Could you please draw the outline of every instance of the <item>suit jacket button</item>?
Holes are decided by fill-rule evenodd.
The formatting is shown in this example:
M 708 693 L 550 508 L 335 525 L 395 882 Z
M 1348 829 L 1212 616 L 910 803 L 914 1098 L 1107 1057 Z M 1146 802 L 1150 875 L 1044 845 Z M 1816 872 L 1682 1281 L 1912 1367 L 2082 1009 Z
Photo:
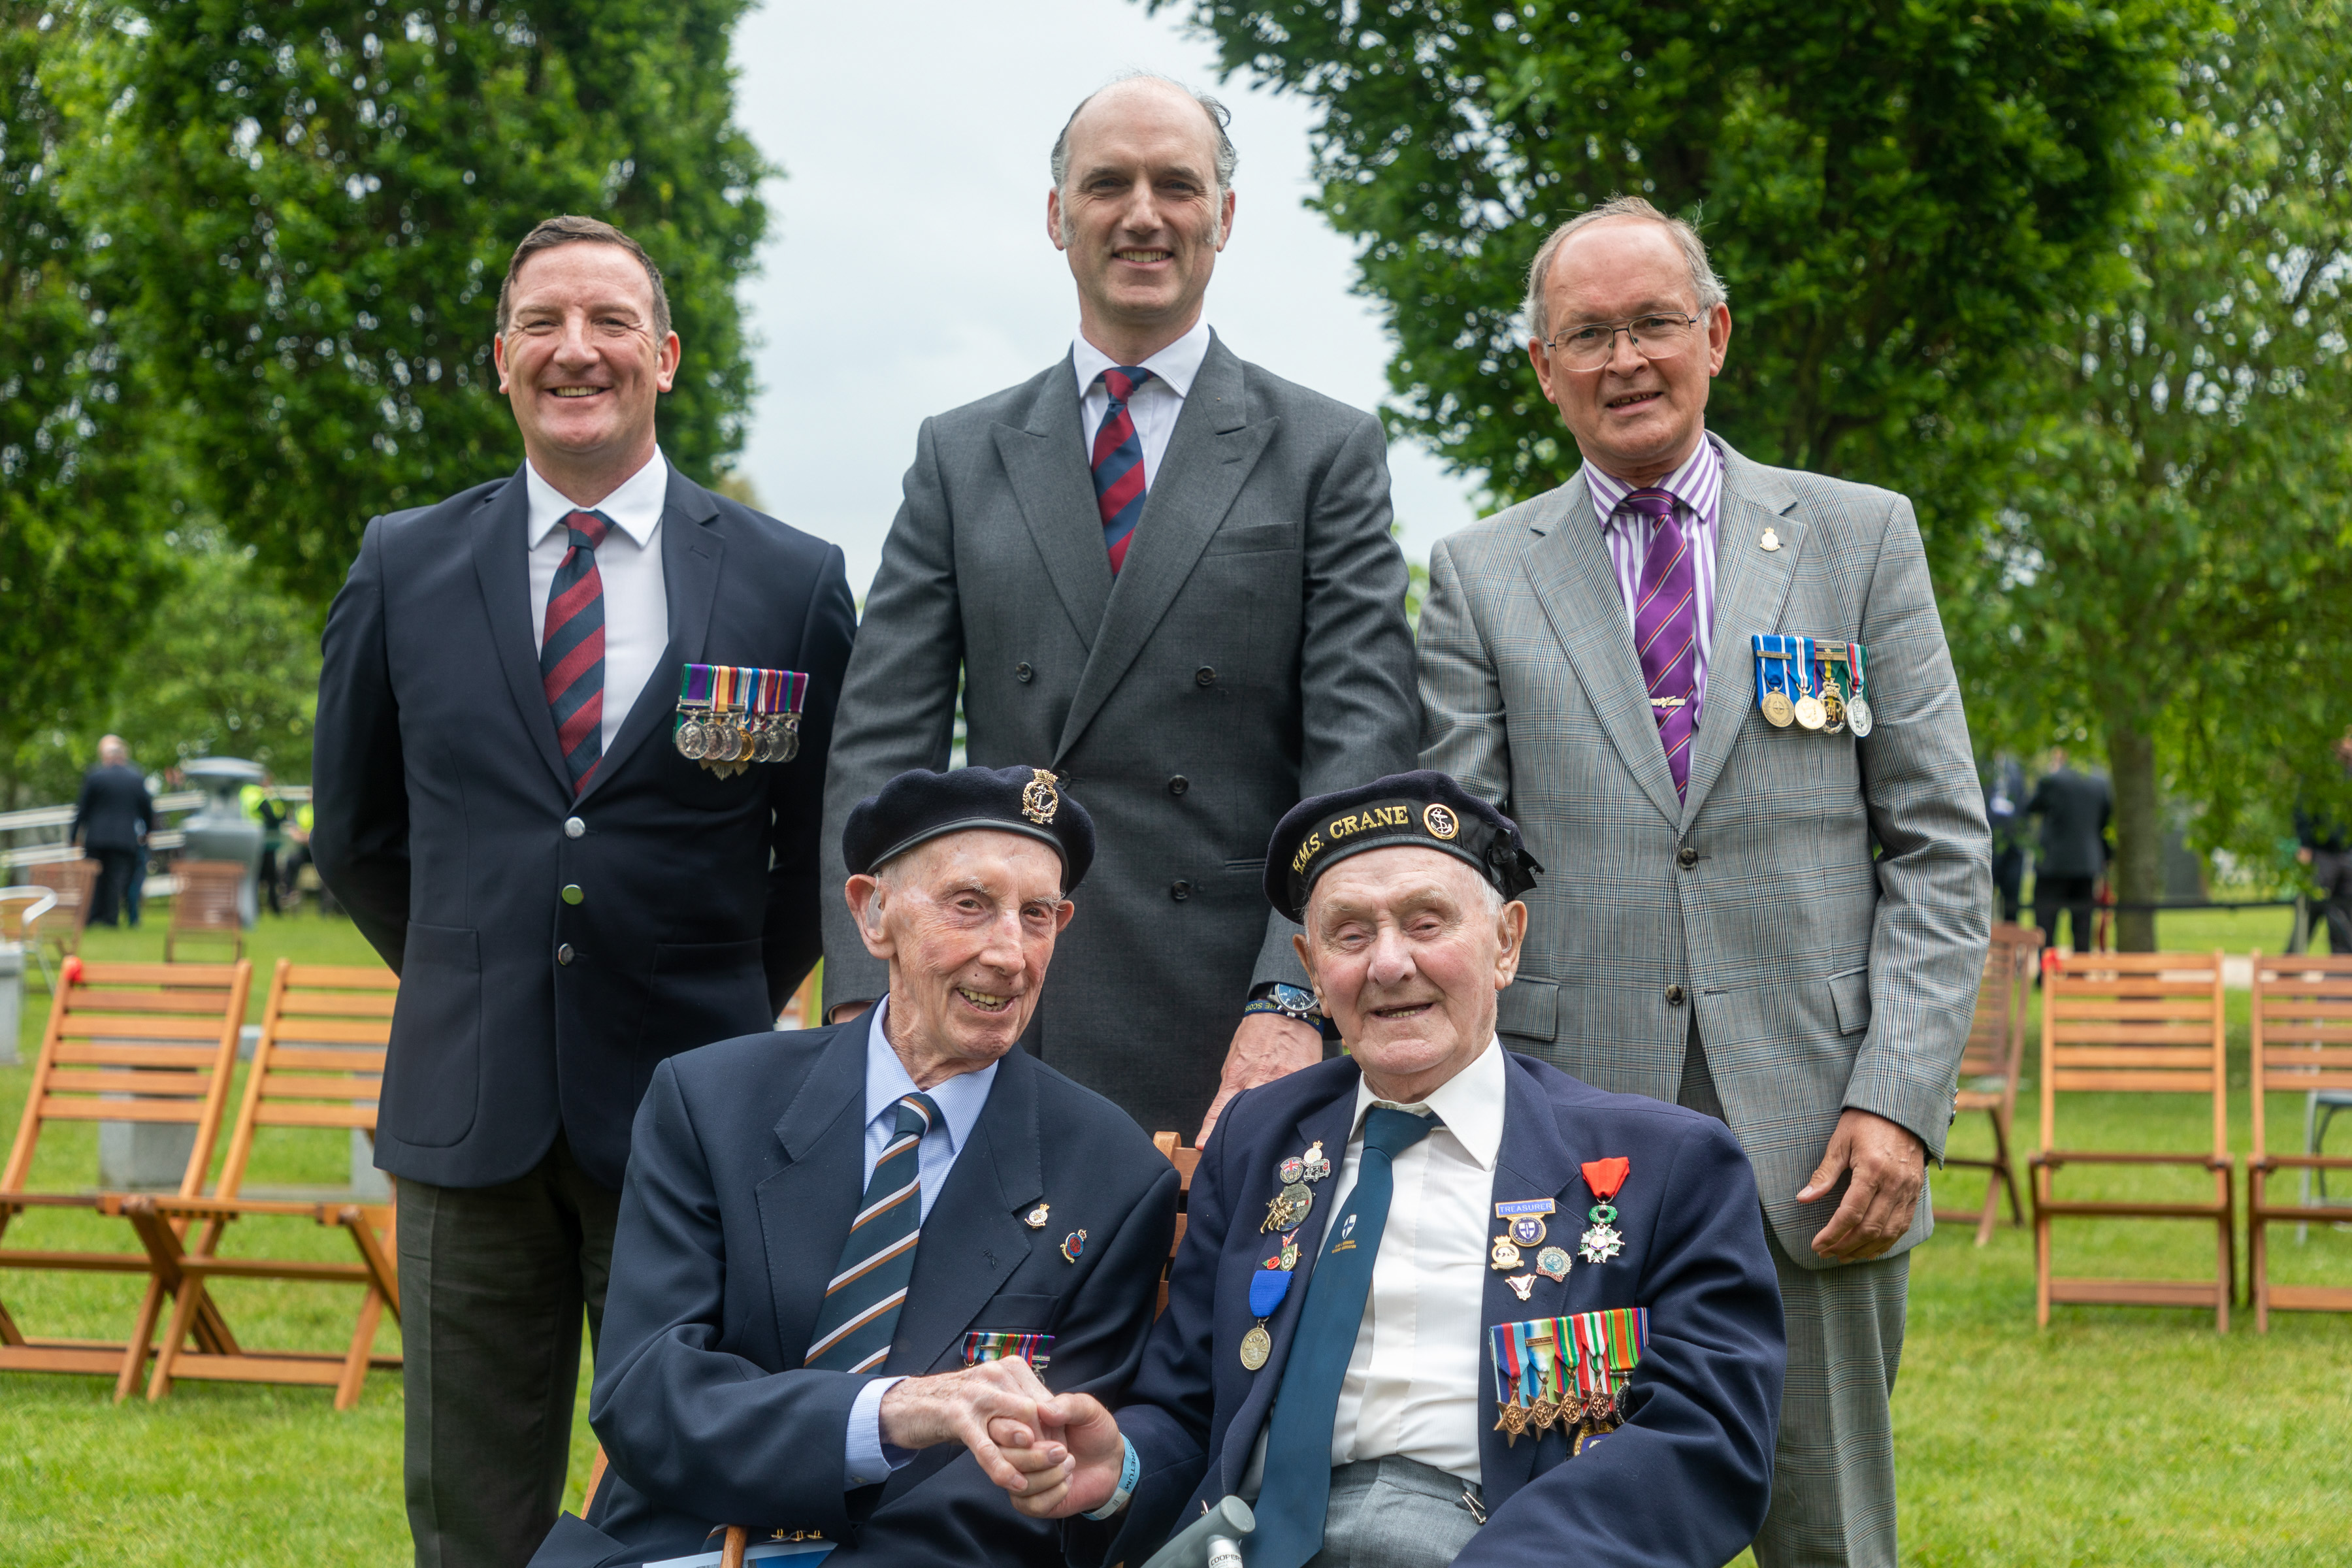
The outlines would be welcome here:
M 1685 987 L 1677 983 L 1665 987 L 1665 1000 L 1672 1005 L 1678 1006 L 1682 1005 L 1685 998 Z
M 570 965 L 575 955 L 572 944 L 563 943 L 557 948 L 556 958 L 560 965 Z
M 1170 893 L 1172 900 L 1181 902 L 1189 900 L 1192 894 L 1192 888 L 1189 881 L 1180 879 L 1171 884 Z
M 1171 795 L 1181 796 L 1186 794 L 1189 788 L 1189 781 L 1184 775 L 1176 775 L 1170 778 L 1167 787 Z
M 573 816 L 566 818 L 562 827 L 566 837 L 573 839 L 579 838 L 584 835 L 585 826 L 583 818 Z
M 566 884 L 562 890 L 562 898 L 564 902 L 571 905 L 579 905 L 583 901 L 584 892 L 578 884 Z
M 1025 661 L 1016 664 L 1013 672 L 1016 679 L 1023 683 L 1030 683 L 1034 679 L 1034 672 L 1032 666 Z
M 1194 678 L 1197 685 L 1203 688 L 1212 686 L 1216 681 L 1216 673 L 1212 667 L 1202 666 L 1196 670 Z
M 1675 856 L 1676 863 L 1685 870 L 1694 867 L 1698 858 L 1697 851 L 1691 846 L 1685 845 L 1678 849 Z

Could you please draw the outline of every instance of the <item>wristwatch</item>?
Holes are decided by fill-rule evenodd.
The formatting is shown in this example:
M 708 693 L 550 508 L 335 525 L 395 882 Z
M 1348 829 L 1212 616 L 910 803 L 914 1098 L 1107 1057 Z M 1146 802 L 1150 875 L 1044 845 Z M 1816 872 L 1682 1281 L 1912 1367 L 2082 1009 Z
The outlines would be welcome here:
M 1275 1013 L 1321 1029 L 1327 1019 L 1313 992 L 1306 988 L 1280 982 L 1266 982 L 1254 987 L 1244 1008 L 1244 1014 Z

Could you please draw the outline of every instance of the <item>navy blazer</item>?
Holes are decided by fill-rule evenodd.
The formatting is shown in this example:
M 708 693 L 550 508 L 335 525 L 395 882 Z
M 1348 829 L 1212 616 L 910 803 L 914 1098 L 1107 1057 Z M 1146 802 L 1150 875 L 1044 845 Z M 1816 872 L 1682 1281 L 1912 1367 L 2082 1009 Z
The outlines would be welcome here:
M 658 1061 L 677 1052 L 769 1026 L 821 951 L 818 834 L 833 718 L 856 623 L 841 550 L 693 484 L 671 468 L 660 534 L 670 640 L 583 796 L 574 801 L 541 679 L 529 600 L 526 486 L 520 473 L 423 509 L 373 519 L 325 629 L 314 754 L 314 854 L 321 876 L 401 980 L 376 1137 L 377 1163 L 398 1175 L 437 1184 L 479 1188 L 520 1177 L 540 1162 L 561 1129 L 587 1174 L 612 1189 L 621 1186 L 632 1116 Z M 681 667 L 690 661 L 789 668 L 811 675 L 798 757 L 722 778 L 678 754 L 670 740 Z
M 732 1039 L 663 1063 L 640 1110 L 618 1225 L 590 1414 L 611 1466 L 588 1522 L 564 1515 L 533 1562 L 541 1568 L 632 1563 L 698 1551 L 715 1524 L 815 1530 L 840 1542 L 831 1561 L 861 1564 L 1059 1563 L 1061 1528 L 1022 1517 L 960 1444 L 927 1448 L 883 1484 L 845 1491 L 846 1419 L 866 1375 L 803 1368 L 827 1283 L 863 1194 L 867 1019 L 826 1029 Z M 1178 1175 L 1124 1112 L 1017 1049 L 1002 1058 L 983 1110 L 928 1216 L 884 1375 L 956 1371 L 971 1330 L 1054 1333 L 1046 1384 L 1114 1400 L 1136 1371 L 1173 1235 Z M 1088 1232 L 1075 1262 L 1062 1254 L 1066 1237 Z M 1043 1200 L 1051 1216 L 1034 1227 L 1023 1217 Z
M 1492 1363 L 1484 1330 L 1494 1325 L 1625 1306 L 1649 1309 L 1647 1347 L 1624 1397 L 1625 1426 L 1571 1462 L 1563 1428 L 1511 1444 L 1482 1419 L 1481 1479 L 1489 1519 L 1457 1563 L 1514 1565 L 1570 1557 L 1581 1568 L 1724 1563 L 1753 1539 L 1767 1512 L 1785 1361 L 1781 1305 L 1751 1169 L 1726 1126 L 1703 1115 L 1646 1098 L 1604 1093 L 1530 1057 L 1506 1057 L 1506 1119 L 1492 1190 L 1493 1200 L 1554 1199 L 1553 1237 L 1573 1252 L 1594 1199 L 1580 1173 L 1582 1162 L 1625 1156 L 1632 1167 L 1615 1204 L 1625 1252 L 1603 1265 L 1576 1260 L 1564 1282 L 1536 1276 L 1530 1300 L 1518 1300 L 1496 1269 L 1486 1281 L 1481 1326 L 1481 1410 L 1493 1408 Z M 1300 1275 L 1268 1324 L 1273 1353 L 1256 1373 L 1243 1366 L 1239 1342 L 1254 1324 L 1246 1292 L 1268 1244 L 1259 1230 L 1281 1161 L 1320 1141 L 1337 1166 L 1351 1131 L 1360 1071 L 1341 1057 L 1235 1097 L 1205 1149 L 1191 1189 L 1187 1231 L 1171 1273 L 1170 1307 L 1158 1322 L 1118 1425 L 1137 1448 L 1142 1473 L 1129 1507 L 1108 1522 L 1070 1521 L 1072 1562 L 1144 1561 L 1174 1530 L 1238 1488 L 1278 1389 L 1331 1204 L 1316 1204 L 1299 1237 Z
M 84 775 L 68 842 L 79 840 L 91 849 L 136 849 L 153 827 L 153 805 L 142 776 L 129 764 L 118 763 L 92 767 Z

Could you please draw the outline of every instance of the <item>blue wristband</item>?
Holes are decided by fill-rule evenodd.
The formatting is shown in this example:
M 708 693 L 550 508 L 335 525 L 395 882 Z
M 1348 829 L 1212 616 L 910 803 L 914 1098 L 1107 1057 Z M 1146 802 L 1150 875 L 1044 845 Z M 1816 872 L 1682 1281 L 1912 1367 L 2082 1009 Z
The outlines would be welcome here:
M 1101 1521 L 1108 1519 L 1127 1504 L 1139 1478 L 1139 1459 L 1130 1440 L 1122 1435 L 1123 1460 L 1118 1482 L 1112 1495 L 1100 1509 L 1086 1512 L 1083 1516 L 1091 1521 Z

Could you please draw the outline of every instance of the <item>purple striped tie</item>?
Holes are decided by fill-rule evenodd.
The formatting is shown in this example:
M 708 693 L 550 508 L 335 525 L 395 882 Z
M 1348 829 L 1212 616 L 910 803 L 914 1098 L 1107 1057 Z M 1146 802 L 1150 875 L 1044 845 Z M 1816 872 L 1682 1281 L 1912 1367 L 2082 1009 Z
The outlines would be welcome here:
M 605 538 L 610 523 L 600 512 L 576 510 L 566 517 L 570 544 L 554 575 L 545 613 L 541 657 L 543 689 L 557 726 L 559 742 L 576 797 L 587 787 L 601 759 L 605 634 L 602 582 L 594 552 Z
M 1664 489 L 1643 489 L 1627 494 L 1619 506 L 1651 521 L 1652 531 L 1643 566 L 1634 615 L 1634 637 L 1645 684 L 1678 798 L 1686 795 L 1690 745 L 1696 721 L 1697 605 L 1696 564 L 1688 540 L 1675 518 L 1675 499 Z
M 1135 389 L 1151 378 L 1152 372 L 1142 368 L 1111 367 L 1100 374 L 1109 398 L 1106 416 L 1097 434 L 1092 457 L 1092 473 L 1109 563 L 1115 577 L 1119 573 L 1146 499 L 1146 479 L 1139 439 L 1127 405 Z

